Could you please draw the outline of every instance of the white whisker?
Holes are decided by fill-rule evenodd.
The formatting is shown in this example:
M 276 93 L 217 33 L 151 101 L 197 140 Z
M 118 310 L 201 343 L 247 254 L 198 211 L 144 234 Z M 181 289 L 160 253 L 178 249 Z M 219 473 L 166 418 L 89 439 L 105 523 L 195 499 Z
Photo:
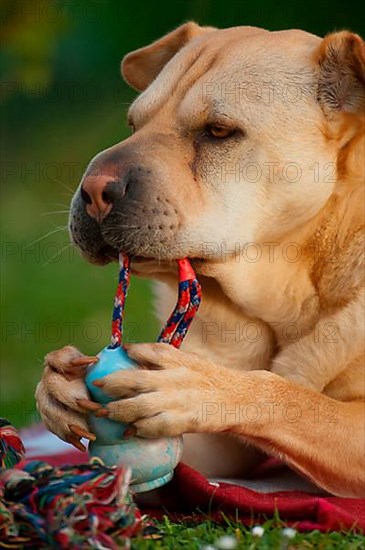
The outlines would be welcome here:
M 74 190 L 67 185 L 61 181 L 56 179 L 52 180 L 59 185 L 60 185 L 70 192 L 73 195 L 75 191 L 76 190 Z
M 57 259 L 58 259 L 58 257 L 62 255 L 62 254 L 65 250 L 70 248 L 72 245 L 73 244 L 69 243 L 56 252 L 49 260 L 42 265 L 42 267 L 46 267 L 47 265 Z
M 51 215 L 56 214 L 61 214 L 65 213 L 68 214 L 71 212 L 68 210 L 57 210 L 59 211 L 54 211 L 42 213 L 40 214 L 43 216 Z
M 69 208 L 70 205 L 69 204 L 55 203 L 48 203 L 48 206 L 55 206 L 65 208 Z
M 27 245 L 26 248 L 27 249 L 35 244 L 56 233 L 62 231 L 64 231 L 68 229 L 68 226 L 61 226 L 57 228 L 55 228 L 55 229 L 48 232 L 48 233 L 32 242 Z

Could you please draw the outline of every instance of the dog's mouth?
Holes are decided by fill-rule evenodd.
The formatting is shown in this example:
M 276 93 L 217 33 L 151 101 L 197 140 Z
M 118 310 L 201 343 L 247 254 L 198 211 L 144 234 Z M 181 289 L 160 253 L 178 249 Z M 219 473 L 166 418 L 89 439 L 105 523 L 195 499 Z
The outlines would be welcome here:
M 90 263 L 102 266 L 106 265 L 112 262 L 117 262 L 119 257 L 119 251 L 115 248 L 106 244 L 97 247 L 91 250 L 81 245 L 72 238 L 73 243 L 79 250 L 83 258 Z
M 80 250 L 83 257 L 89 262 L 96 265 L 103 266 L 113 262 L 115 263 L 119 261 L 120 253 L 128 255 L 131 262 L 132 273 L 138 275 L 147 277 L 165 273 L 176 273 L 176 261 L 188 256 L 194 268 L 198 270 L 201 265 L 208 260 L 194 255 L 179 254 L 176 250 L 173 256 L 171 250 L 167 256 L 153 255 L 153 251 L 144 255 L 136 253 L 127 249 L 121 244 L 121 246 L 113 246 L 104 242 L 91 251 L 87 246 L 87 250 L 77 242 L 76 245 Z
M 132 271 L 141 275 L 151 276 L 176 270 L 176 260 L 186 257 L 192 259 L 201 260 L 204 256 L 197 243 L 192 242 L 191 233 L 185 231 L 181 224 L 166 217 L 147 215 L 143 217 L 130 208 L 127 216 L 125 213 L 119 214 L 117 210 L 100 223 L 98 223 L 87 215 L 78 195 L 73 202 L 69 225 L 71 238 L 73 242 L 79 249 L 82 255 L 88 262 L 102 266 L 112 262 L 118 262 L 120 252 L 127 254 L 131 261 Z
M 82 255 L 88 262 L 99 265 L 105 265 L 114 262 L 118 262 L 119 260 L 120 253 L 125 254 L 127 253 L 121 247 L 120 251 L 118 248 L 105 244 L 91 254 L 87 251 L 86 251 L 78 245 L 77 245 L 80 249 Z M 130 259 L 133 264 L 145 264 L 158 263 L 162 261 L 156 258 L 155 258 L 132 254 L 128 254 Z
M 116 243 L 112 245 L 106 242 L 101 238 L 92 241 L 92 246 L 89 241 L 86 245 L 85 241 L 76 241 L 71 231 L 71 237 L 74 243 L 79 249 L 84 259 L 89 262 L 96 265 L 103 266 L 113 262 L 118 262 L 120 253 L 128 255 L 131 262 L 132 269 L 136 274 L 146 275 L 154 273 L 170 271 L 175 268 L 175 261 L 185 256 L 176 251 L 166 250 L 166 254 L 156 254 L 155 248 L 158 247 L 159 243 L 152 247 L 142 246 L 143 254 L 139 254 L 135 247 L 129 247 L 121 240 L 120 244 Z
M 117 262 L 121 252 L 128 255 L 133 266 L 140 272 L 147 266 L 149 273 L 153 265 L 155 271 L 165 271 L 167 266 L 173 264 L 178 259 L 188 256 L 188 250 L 181 241 L 179 244 L 172 234 L 167 234 L 159 230 L 152 231 L 146 230 L 144 226 L 121 230 L 119 226 L 112 226 L 108 224 L 97 224 L 92 220 L 83 217 L 83 223 L 70 222 L 70 233 L 72 241 L 79 249 L 83 257 L 91 263 L 103 266 L 112 262 Z

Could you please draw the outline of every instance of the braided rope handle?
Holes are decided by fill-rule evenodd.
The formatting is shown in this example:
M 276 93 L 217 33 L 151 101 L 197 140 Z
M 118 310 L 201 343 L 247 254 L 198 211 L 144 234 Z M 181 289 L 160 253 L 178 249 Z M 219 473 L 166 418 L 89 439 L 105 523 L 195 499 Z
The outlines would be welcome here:
M 158 338 L 158 342 L 169 343 L 177 348 L 181 345 L 190 325 L 198 310 L 201 300 L 201 287 L 199 283 L 188 259 L 177 260 L 179 273 L 178 298 L 175 308 L 167 321 Z M 122 346 L 123 334 L 123 326 L 125 303 L 130 281 L 130 261 L 127 255 L 120 254 L 119 260 L 120 264 L 120 269 L 117 289 L 115 297 L 112 321 L 112 334 L 110 348 L 112 349 Z
M 123 333 L 123 325 L 125 302 L 130 282 L 130 261 L 128 256 L 120 254 L 119 259 L 120 268 L 117 288 L 114 303 L 112 319 L 112 332 L 110 348 L 114 349 L 122 345 Z

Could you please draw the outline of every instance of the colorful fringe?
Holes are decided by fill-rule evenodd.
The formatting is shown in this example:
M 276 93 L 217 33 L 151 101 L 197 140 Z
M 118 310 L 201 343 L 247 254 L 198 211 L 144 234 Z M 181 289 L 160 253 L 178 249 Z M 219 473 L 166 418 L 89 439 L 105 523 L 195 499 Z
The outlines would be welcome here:
M 7 419 L 0 418 L 0 468 L 11 468 L 25 457 L 25 450 L 22 442 L 15 428 L 14 428 Z
M 105 550 L 116 550 L 122 548 L 129 548 L 129 538 L 141 533 L 147 524 L 134 503 L 128 490 L 130 478 L 130 469 L 122 467 L 108 468 L 99 459 L 94 459 L 88 464 L 55 468 L 44 462 L 34 461 L 20 464 L 17 469 L 3 469 L 0 474 L 0 548 L 52 548 L 74 550 L 92 549 Z

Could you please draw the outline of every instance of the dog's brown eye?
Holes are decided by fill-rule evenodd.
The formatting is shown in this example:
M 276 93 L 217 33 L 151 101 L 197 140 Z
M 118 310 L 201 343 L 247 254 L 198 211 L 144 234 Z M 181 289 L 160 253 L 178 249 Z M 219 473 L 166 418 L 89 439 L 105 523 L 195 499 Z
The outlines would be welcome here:
M 209 135 L 214 137 L 217 138 L 225 138 L 229 136 L 233 133 L 232 129 L 227 127 L 215 125 L 210 125 L 207 127 L 207 131 Z

